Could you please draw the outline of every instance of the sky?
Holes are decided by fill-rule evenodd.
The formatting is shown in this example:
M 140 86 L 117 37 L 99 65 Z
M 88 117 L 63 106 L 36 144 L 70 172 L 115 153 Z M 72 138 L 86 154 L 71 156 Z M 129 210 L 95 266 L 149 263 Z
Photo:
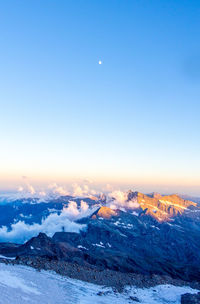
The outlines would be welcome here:
M 0 189 L 14 188 L 20 184 L 24 176 L 36 184 L 47 184 L 51 182 L 66 183 L 80 179 L 88 178 L 99 184 L 105 183 L 126 187 L 139 187 L 143 190 L 182 192 L 200 196 L 200 137 L 200 3 L 196 1 L 176 1 L 90 0 L 49 1 L 17 0 L 0 1 L 0 169 Z

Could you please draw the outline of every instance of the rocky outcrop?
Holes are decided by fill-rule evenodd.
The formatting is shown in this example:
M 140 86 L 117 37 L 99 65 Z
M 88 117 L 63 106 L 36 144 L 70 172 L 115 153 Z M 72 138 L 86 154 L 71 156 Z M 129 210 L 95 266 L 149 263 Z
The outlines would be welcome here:
M 117 211 L 105 206 L 101 206 L 103 207 L 100 207 L 97 211 L 93 213 L 92 218 L 95 219 L 99 217 L 106 219 L 108 219 L 112 217 L 113 216 L 117 216 L 118 212 L 119 211 Z
M 200 304 L 200 292 L 196 293 L 198 294 L 190 294 L 188 293 L 181 296 L 181 304 Z

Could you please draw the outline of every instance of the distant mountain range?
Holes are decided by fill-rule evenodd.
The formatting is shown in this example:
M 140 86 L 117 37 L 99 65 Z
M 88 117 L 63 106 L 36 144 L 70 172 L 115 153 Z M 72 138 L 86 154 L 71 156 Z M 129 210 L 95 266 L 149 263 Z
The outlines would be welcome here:
M 114 203 L 114 208 L 117 209 L 118 207 L 122 210 L 129 212 L 133 211 L 139 214 L 142 212 L 147 214 L 160 221 L 165 221 L 179 214 L 184 214 L 191 210 L 193 207 L 197 207 L 200 202 L 200 198 L 181 195 L 162 195 L 157 193 L 147 194 L 143 194 L 139 192 L 134 192 L 130 190 L 124 193 L 125 198 L 123 203 L 119 204 L 116 199 L 102 194 L 98 196 L 86 197 L 83 198 L 70 196 L 62 196 L 54 198 L 50 198 L 44 201 L 39 198 L 26 197 L 26 198 L 11 199 L 8 197 L 0 197 L 0 227 L 5 226 L 9 227 L 13 224 L 22 221 L 27 224 L 41 223 L 42 219 L 47 218 L 50 214 L 55 213 L 60 214 L 64 208 L 68 207 L 70 202 L 72 201 L 76 203 L 79 210 L 82 201 L 86 202 L 89 208 L 96 206 L 112 206 Z
M 153 274 L 168 275 L 172 277 L 190 281 L 200 281 L 200 206 L 194 202 L 176 195 L 163 196 L 157 193 L 146 195 L 139 192 L 128 191 L 124 194 L 125 199 L 119 203 L 112 197 L 108 199 L 104 196 L 93 198 L 84 198 L 87 207 L 91 212 L 84 213 L 73 221 L 82 228 L 79 232 L 67 232 L 64 228 L 57 231 L 50 237 L 43 233 L 32 238 L 24 244 L 20 245 L 5 242 L 0 244 L 0 254 L 13 257 L 36 257 L 60 260 L 81 265 L 93 265 L 100 269 L 109 269 L 124 272 L 131 272 L 145 274 Z M 82 208 L 83 199 L 65 196 L 45 203 L 37 203 L 37 200 L 15 201 L 9 204 L 0 205 L 0 224 L 12 228 L 12 224 L 22 220 L 30 226 L 39 223 L 52 214 L 59 214 L 75 203 L 78 209 Z

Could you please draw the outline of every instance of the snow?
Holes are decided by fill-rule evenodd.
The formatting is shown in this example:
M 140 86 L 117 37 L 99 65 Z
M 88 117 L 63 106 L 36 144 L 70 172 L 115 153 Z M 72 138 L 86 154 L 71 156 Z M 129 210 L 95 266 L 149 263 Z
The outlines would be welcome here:
M 156 228 L 155 229 L 159 230 L 161 229 L 154 225 L 151 225 L 152 228 Z
M 158 286 L 147 289 L 148 288 L 140 289 L 136 289 L 131 291 L 131 295 L 134 296 L 138 297 L 142 304 L 158 304 L 162 303 L 169 304 L 180 304 L 181 302 L 181 294 L 188 293 L 195 293 L 199 291 L 192 289 L 188 287 L 181 287 L 165 284 L 167 285 L 158 285 Z
M 128 224 L 126 225 L 125 223 L 118 221 L 117 221 L 113 223 L 114 225 L 120 227 L 128 229 L 132 229 L 133 225 L 132 224 Z
M 126 237 L 127 239 L 127 236 L 121 233 L 119 233 L 122 237 Z
M 82 249 L 89 250 L 87 248 L 81 245 L 76 246 L 80 249 Z
M 77 303 L 86 304 L 92 303 L 99 304 L 108 304 L 112 303 L 119 304 L 134 302 L 130 300 L 130 295 L 138 298 L 141 304 L 180 304 L 180 295 L 188 292 L 195 293 L 198 291 L 187 287 L 178 287 L 170 285 L 160 285 L 148 289 L 144 288 L 127 287 L 124 293 L 121 294 L 113 292 L 111 288 L 107 288 L 100 286 L 60 276 L 52 272 L 46 271 L 38 271 L 32 268 L 24 266 L 0 264 L 0 304 L 26 304 L 24 303 L 35 304 L 39 303 L 46 304 L 64 304 L 68 303 L 73 304 Z M 98 294 L 99 292 L 103 293 L 100 297 Z
M 105 248 L 105 246 L 101 244 L 91 244 L 94 246 Z
M 0 258 L 5 259 L 15 260 L 15 257 L 8 257 L 1 255 L 0 254 Z
M 178 204 L 176 204 L 172 202 L 163 200 L 158 200 L 162 203 L 167 204 L 169 205 L 178 207 L 185 210 L 188 210 L 188 208 Z
M 16 289 L 20 289 L 23 293 L 32 293 L 38 295 L 41 293 L 37 290 L 38 289 L 27 285 L 23 278 L 20 278 L 16 276 L 11 272 L 6 270 L 0 270 L 0 285 L 1 285 Z
M 196 212 L 194 213 L 199 212 L 200 212 L 200 210 L 189 210 L 189 212 L 193 213 Z

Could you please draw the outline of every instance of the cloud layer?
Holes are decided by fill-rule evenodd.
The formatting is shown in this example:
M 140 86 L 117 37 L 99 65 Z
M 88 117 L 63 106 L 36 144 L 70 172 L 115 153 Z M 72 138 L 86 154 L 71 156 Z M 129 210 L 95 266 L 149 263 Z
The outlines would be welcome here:
M 87 226 L 75 223 L 73 220 L 88 216 L 96 210 L 96 208 L 90 208 L 86 202 L 82 201 L 80 208 L 77 207 L 77 203 L 73 201 L 70 201 L 68 207 L 64 207 L 60 214 L 55 213 L 51 213 L 47 218 L 43 219 L 41 224 L 36 223 L 32 225 L 27 224 L 23 221 L 20 221 L 11 225 L 11 230 L 4 226 L 0 229 L 0 242 L 8 242 L 23 243 L 31 238 L 31 237 L 36 236 L 41 232 L 45 232 L 48 236 L 52 236 L 56 232 L 62 231 L 69 232 L 74 232 L 78 233 Z
M 90 180 L 84 180 L 83 183 L 79 184 L 78 183 L 74 183 L 70 186 L 67 187 L 59 185 L 56 183 L 52 183 L 43 189 L 38 189 L 31 184 L 27 179 L 24 184 L 19 186 L 15 195 L 16 198 L 23 198 L 30 197 L 39 198 L 44 201 L 46 199 L 54 197 L 64 196 L 83 197 L 81 198 L 94 196 L 101 192 L 96 190 L 92 187 L 92 181 Z

